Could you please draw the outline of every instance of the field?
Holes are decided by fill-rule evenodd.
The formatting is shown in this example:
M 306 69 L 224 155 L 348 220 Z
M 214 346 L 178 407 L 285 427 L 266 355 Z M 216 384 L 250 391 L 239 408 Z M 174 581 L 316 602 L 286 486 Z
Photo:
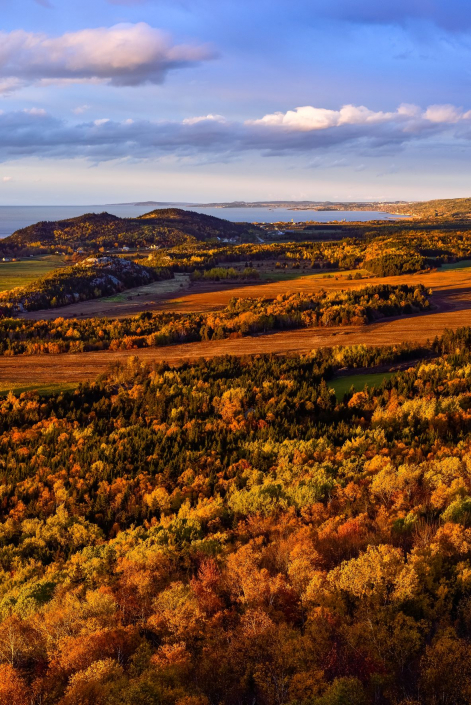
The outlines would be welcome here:
M 50 396 L 62 392 L 71 391 L 77 387 L 77 384 L 73 382 L 57 383 L 29 383 L 31 384 L 19 383 L 16 381 L 2 381 L 0 383 L 0 397 L 4 397 L 11 392 L 16 396 L 26 392 L 36 392 L 42 396 Z
M 48 255 L 50 256 L 38 257 L 11 262 L 0 262 L 0 291 L 5 291 L 18 286 L 24 286 L 45 275 L 57 268 L 63 266 L 63 257 L 56 255 Z
M 244 355 L 266 353 L 306 353 L 316 348 L 363 344 L 376 346 L 408 342 L 422 344 L 442 334 L 445 329 L 471 325 L 471 267 L 461 267 L 386 278 L 346 279 L 346 272 L 336 272 L 326 279 L 325 272 L 309 274 L 302 270 L 280 271 L 278 281 L 262 281 L 258 283 L 221 283 L 191 284 L 187 275 L 177 275 L 174 280 L 160 282 L 126 292 L 118 296 L 76 304 L 56 310 L 29 313 L 27 317 L 35 319 L 63 317 L 96 316 L 122 317 L 148 310 L 162 311 L 207 312 L 226 307 L 232 297 L 249 298 L 272 298 L 285 293 L 358 288 L 373 284 L 423 284 L 432 290 L 431 301 L 433 308 L 431 312 L 381 321 L 367 326 L 354 327 L 301 329 L 234 339 L 189 343 L 164 347 L 129 351 L 79 353 L 74 355 L 53 355 L 10 357 L 0 357 L 0 380 L 8 381 L 15 380 L 20 384 L 50 384 L 90 380 L 106 370 L 110 363 L 125 360 L 131 353 L 147 361 L 164 361 L 174 364 L 203 357 L 209 358 L 221 355 Z
M 336 378 L 330 381 L 329 382 L 329 387 L 333 388 L 335 391 L 337 399 L 341 401 L 346 393 L 350 391 L 352 387 L 357 391 L 361 391 L 366 387 L 380 386 L 385 380 L 390 379 L 394 372 L 375 372 L 377 373 L 355 374 Z

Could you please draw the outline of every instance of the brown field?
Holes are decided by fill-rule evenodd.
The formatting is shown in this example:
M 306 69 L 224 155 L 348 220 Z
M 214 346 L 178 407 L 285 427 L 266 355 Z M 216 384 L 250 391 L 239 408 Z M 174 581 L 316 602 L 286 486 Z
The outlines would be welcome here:
M 74 304 L 57 309 L 41 311 L 29 312 L 21 317 L 37 320 L 43 319 L 87 317 L 98 316 L 120 317 L 137 314 L 143 311 L 156 311 L 205 312 L 225 307 L 233 297 L 240 298 L 274 298 L 281 294 L 299 292 L 308 293 L 323 290 L 331 291 L 341 289 L 361 288 L 369 285 L 382 284 L 422 284 L 433 289 L 433 302 L 442 310 L 443 306 L 455 308 L 459 299 L 469 299 L 471 304 L 471 268 L 432 272 L 381 278 L 371 276 L 360 280 L 348 280 L 343 273 L 337 273 L 333 278 L 325 278 L 325 274 L 300 275 L 288 280 L 251 283 L 201 283 L 191 284 L 187 275 L 177 275 L 175 280 L 159 282 L 135 289 L 128 290 L 117 296 Z
M 424 343 L 442 333 L 445 329 L 471 325 L 471 268 L 389 278 L 348 281 L 307 276 L 287 281 L 242 286 L 238 285 L 200 285 L 181 290 L 178 299 L 172 298 L 170 292 L 158 299 L 148 310 L 206 311 L 225 306 L 232 297 L 274 297 L 282 293 L 298 291 L 307 292 L 321 289 L 358 288 L 371 283 L 409 284 L 421 283 L 433 289 L 432 302 L 435 308 L 432 312 L 404 318 L 389 319 L 369 326 L 320 329 L 304 329 L 236 339 L 191 343 L 181 345 L 130 351 L 84 353 L 71 355 L 0 357 L 0 380 L 35 383 L 76 382 L 94 379 L 98 374 L 104 372 L 110 363 L 124 360 L 132 353 L 147 361 L 164 361 L 174 364 L 186 360 L 223 355 L 240 355 L 266 353 L 304 353 L 319 347 L 357 344 L 382 345 L 406 342 Z M 98 306 L 101 302 L 89 302 Z

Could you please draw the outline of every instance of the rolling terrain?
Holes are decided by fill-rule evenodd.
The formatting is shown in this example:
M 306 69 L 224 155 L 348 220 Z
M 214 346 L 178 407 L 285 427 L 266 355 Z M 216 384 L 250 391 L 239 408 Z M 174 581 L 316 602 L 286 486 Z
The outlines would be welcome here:
M 131 354 L 146 362 L 165 362 L 178 365 L 184 361 L 228 355 L 240 356 L 269 353 L 283 354 L 304 353 L 320 348 L 357 345 L 382 346 L 404 343 L 424 344 L 442 334 L 446 329 L 456 329 L 463 326 L 471 326 L 471 271 L 464 270 L 457 282 L 455 273 L 449 272 L 447 278 L 432 296 L 431 300 L 435 308 L 432 312 L 386 320 L 365 326 L 352 326 L 333 328 L 316 328 L 286 331 L 241 338 L 197 342 L 154 348 L 52 355 L 0 357 L 0 380 L 41 383 L 90 381 L 108 368 L 110 364 L 125 361 Z M 176 306 L 193 310 L 209 310 L 216 292 L 205 292 L 182 297 Z M 235 290 L 218 291 L 218 303 L 228 300 L 236 294 Z M 286 283 L 279 282 L 274 285 L 266 285 L 272 296 L 286 288 Z M 260 287 L 246 287 L 245 296 L 260 295 Z M 389 283 L 406 283 L 405 277 L 390 278 Z M 306 291 L 299 279 L 296 284 L 296 291 Z M 432 284 L 434 274 L 424 279 L 428 286 Z M 421 278 L 417 275 L 414 282 L 419 283 Z M 352 287 L 360 284 L 347 282 Z
M 53 222 L 40 222 L 17 231 L 0 242 L 0 252 L 9 253 L 26 250 L 46 250 L 73 251 L 81 248 L 88 251 L 100 248 L 128 248 L 156 246 L 167 247 L 187 243 L 222 238 L 235 241 L 256 228 L 247 224 L 238 224 L 214 217 L 174 208 L 154 210 L 137 218 L 122 218 L 105 212 L 100 214 L 89 213 L 75 218 Z

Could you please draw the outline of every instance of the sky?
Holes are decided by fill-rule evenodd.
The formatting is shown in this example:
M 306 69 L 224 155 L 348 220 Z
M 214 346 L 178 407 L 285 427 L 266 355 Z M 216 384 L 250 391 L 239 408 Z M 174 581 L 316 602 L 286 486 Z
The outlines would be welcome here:
M 198 202 L 274 200 L 413 200 L 471 196 L 471 2 L 465 0 L 190 0 L 0 0 L 0 205 L 113 203 L 150 200 Z

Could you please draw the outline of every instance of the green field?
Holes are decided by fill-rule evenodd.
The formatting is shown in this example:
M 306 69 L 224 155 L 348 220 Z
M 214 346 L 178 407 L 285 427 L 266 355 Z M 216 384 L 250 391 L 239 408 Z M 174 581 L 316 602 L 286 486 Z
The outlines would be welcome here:
M 24 286 L 54 270 L 64 265 L 63 257 L 56 255 L 48 255 L 48 256 L 25 259 L 13 262 L 0 262 L 0 291 L 5 291 L 20 286 Z
M 300 269 L 294 270 L 282 270 L 260 272 L 260 279 L 263 281 L 288 281 L 297 279 L 302 277 L 306 278 L 325 279 L 323 278 L 332 279 L 338 276 L 339 280 L 346 279 L 348 275 L 355 276 L 355 274 L 360 273 L 364 279 L 372 276 L 365 270 L 361 270 L 357 269 L 353 270 L 320 270 L 314 272 L 307 270 Z
M 124 294 L 120 293 L 108 297 L 104 297 L 100 300 L 103 302 L 110 303 L 116 303 L 124 301 L 126 298 Z
M 471 267 L 471 259 L 466 259 L 468 260 L 464 260 L 452 263 L 444 264 L 440 269 L 444 271 L 451 270 L 467 268 Z
M 381 373 L 371 373 L 352 375 L 337 378 L 328 382 L 329 387 L 334 389 L 338 400 L 342 400 L 345 394 L 350 391 L 351 387 L 354 386 L 356 392 L 363 390 L 366 386 L 370 387 L 375 386 L 380 386 L 384 380 L 390 379 L 394 372 L 383 372 Z
M 20 384 L 13 382 L 6 382 L 2 381 L 0 384 L 0 397 L 5 397 L 10 392 L 14 393 L 18 397 L 22 392 L 37 391 L 42 396 L 51 396 L 63 392 L 72 391 L 78 387 L 78 383 L 59 383 L 37 384 Z

